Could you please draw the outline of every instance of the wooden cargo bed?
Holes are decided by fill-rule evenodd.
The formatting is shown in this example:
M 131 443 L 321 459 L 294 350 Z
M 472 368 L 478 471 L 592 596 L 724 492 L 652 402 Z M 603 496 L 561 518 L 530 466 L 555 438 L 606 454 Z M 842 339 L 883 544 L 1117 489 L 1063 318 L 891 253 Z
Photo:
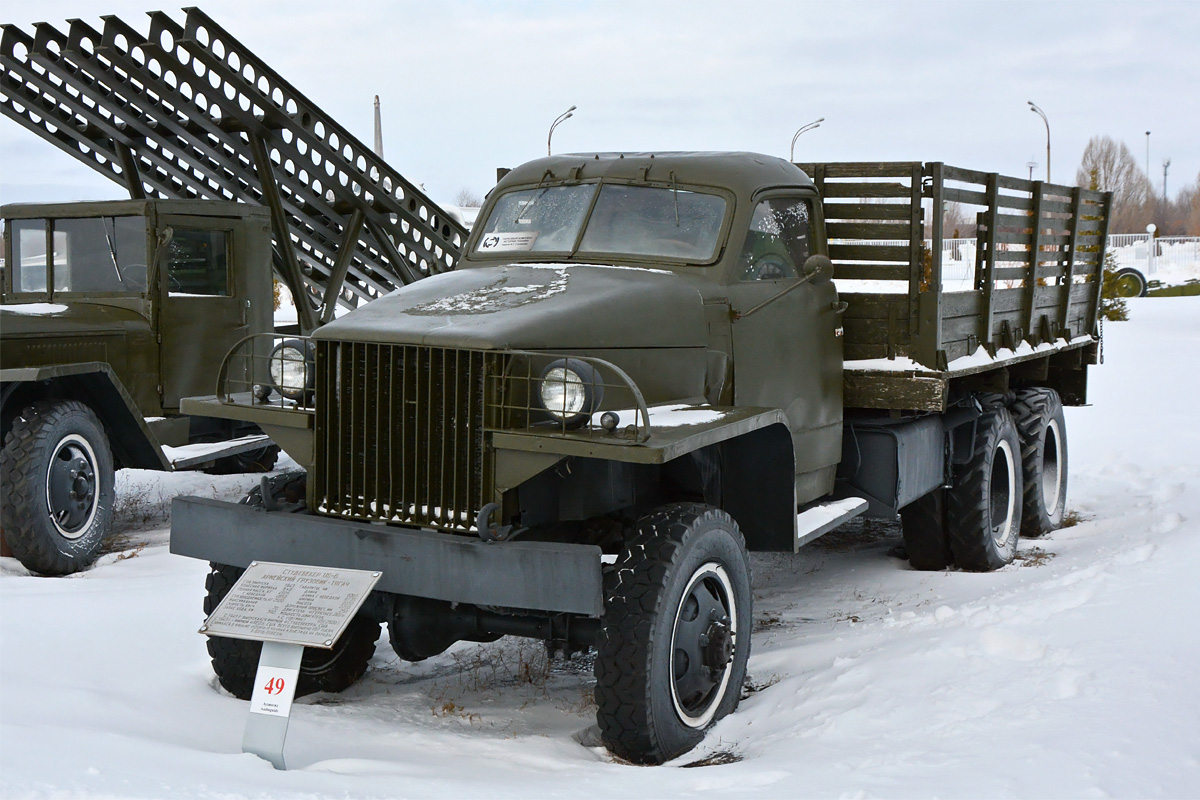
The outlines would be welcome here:
M 845 354 L 845 403 L 847 408 L 943 411 L 959 387 L 1004 389 L 1010 380 L 1058 384 L 1066 402 L 1084 402 L 1084 365 L 1094 362 L 1104 252 L 1112 194 L 921 162 L 799 163 L 821 191 L 829 251 L 842 300 L 848 304 L 843 319 Z M 950 208 L 976 232 L 973 260 L 958 263 L 957 290 L 947 292 L 943 221 Z

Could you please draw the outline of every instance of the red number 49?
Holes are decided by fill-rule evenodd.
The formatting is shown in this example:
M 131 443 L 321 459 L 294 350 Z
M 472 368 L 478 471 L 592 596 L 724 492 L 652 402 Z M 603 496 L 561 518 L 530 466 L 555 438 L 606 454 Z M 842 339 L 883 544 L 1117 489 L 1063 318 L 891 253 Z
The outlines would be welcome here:
M 271 695 L 278 695 L 284 690 L 285 684 L 285 679 L 281 677 L 270 678 L 268 683 L 264 687 L 264 691 Z

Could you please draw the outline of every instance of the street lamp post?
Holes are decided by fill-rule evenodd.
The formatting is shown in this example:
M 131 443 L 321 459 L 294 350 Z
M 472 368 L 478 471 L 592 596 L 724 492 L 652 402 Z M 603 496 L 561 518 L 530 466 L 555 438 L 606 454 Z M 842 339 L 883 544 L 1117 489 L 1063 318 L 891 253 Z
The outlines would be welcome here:
M 549 130 L 547 142 L 547 156 L 551 155 L 551 141 L 555 128 L 567 119 L 573 116 L 573 112 L 578 107 L 573 105 L 557 117 L 553 122 Z
M 797 139 L 804 132 L 817 128 L 826 119 L 822 117 L 814 121 L 803 126 L 796 131 L 791 141 L 791 147 L 789 157 L 789 161 L 794 162 L 794 151 Z
M 1047 117 L 1043 110 L 1031 101 L 1027 101 L 1032 111 L 1040 116 L 1045 124 L 1047 136 L 1047 175 L 1046 179 L 1047 183 L 1051 183 L 1051 165 L 1050 154 L 1051 150 L 1050 135 L 1050 129 Z
M 1151 131 L 1145 131 L 1146 139 L 1146 171 L 1145 173 L 1148 181 L 1150 181 L 1150 139 Z

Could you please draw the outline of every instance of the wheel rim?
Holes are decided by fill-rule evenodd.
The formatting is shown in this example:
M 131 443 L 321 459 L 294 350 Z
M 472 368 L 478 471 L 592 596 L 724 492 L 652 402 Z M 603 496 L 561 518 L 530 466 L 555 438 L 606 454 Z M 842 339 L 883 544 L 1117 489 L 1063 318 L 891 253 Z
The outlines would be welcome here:
M 736 602 L 731 581 L 725 568 L 710 561 L 698 568 L 689 581 L 677 608 L 673 630 L 670 664 L 671 693 L 675 711 L 684 724 L 693 728 L 702 728 L 713 719 L 726 693 L 732 671 L 729 666 L 735 656 L 738 631 Z
M 1060 443 L 1060 435 L 1057 420 L 1051 420 L 1046 429 L 1042 468 L 1042 492 L 1046 515 L 1051 516 L 1056 514 L 1059 509 L 1061 499 L 1062 479 Z
M 1118 296 L 1127 298 L 1140 296 L 1142 288 L 1142 282 L 1136 275 L 1126 274 L 1116 279 L 1116 288 Z
M 98 482 L 96 455 L 89 442 L 79 434 L 70 434 L 62 439 L 55 448 L 48 465 L 46 476 L 46 500 L 49 517 L 60 535 L 69 540 L 79 539 L 88 530 L 99 509 L 100 488 Z
M 996 455 L 993 461 L 990 485 L 990 507 L 993 539 L 998 546 L 1003 547 L 1009 540 L 1014 527 L 1016 504 L 1013 488 L 1015 484 L 1015 459 L 1008 440 L 1001 440 L 997 447 Z M 999 525 L 994 524 L 999 509 L 1001 522 Z

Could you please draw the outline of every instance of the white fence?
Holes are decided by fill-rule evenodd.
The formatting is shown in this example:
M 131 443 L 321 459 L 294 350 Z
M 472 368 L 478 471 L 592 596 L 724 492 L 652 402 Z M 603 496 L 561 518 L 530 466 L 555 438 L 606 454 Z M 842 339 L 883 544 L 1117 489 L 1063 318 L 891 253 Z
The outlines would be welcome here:
M 1142 271 L 1148 278 L 1161 280 L 1165 283 L 1180 283 L 1192 278 L 1200 278 L 1200 237 L 1156 237 L 1151 244 L 1149 234 L 1122 234 L 1110 236 L 1108 246 L 1121 267 L 1133 267 Z
M 1108 236 L 1108 251 L 1115 255 L 1119 267 L 1134 267 L 1151 279 L 1158 280 L 1167 285 L 1181 284 L 1193 279 L 1200 279 L 1200 237 L 1156 237 L 1151 247 L 1148 243 L 1149 234 L 1116 234 Z M 976 257 L 976 239 L 972 238 L 943 239 L 943 288 L 948 291 L 965 291 L 973 288 Z M 907 246 L 908 240 L 837 240 L 838 243 Z M 898 287 L 886 287 L 852 282 L 853 288 L 847 290 L 899 291 Z M 926 247 L 932 243 L 927 239 Z

